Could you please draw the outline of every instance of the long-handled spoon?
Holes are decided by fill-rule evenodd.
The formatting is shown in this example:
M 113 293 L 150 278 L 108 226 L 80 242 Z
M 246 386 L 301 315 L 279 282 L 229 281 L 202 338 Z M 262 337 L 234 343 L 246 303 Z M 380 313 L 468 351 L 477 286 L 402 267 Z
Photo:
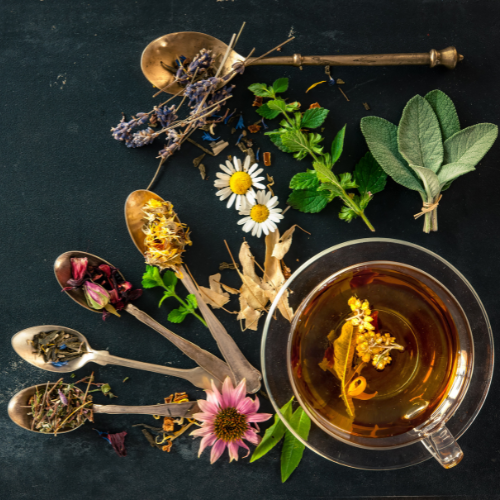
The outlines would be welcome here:
M 214 355 L 174 333 L 156 321 L 140 309 L 129 303 L 124 310 L 132 315 L 145 324 L 158 332 L 179 348 L 185 354 L 192 359 L 202 368 L 216 378 L 222 384 L 227 376 L 233 378 L 232 373 L 227 364 Z M 116 267 L 103 259 L 90 253 L 78 251 L 70 251 L 62 254 L 57 258 L 54 264 L 54 270 L 56 278 L 62 288 L 66 287 L 68 279 L 72 278 L 71 271 L 71 257 L 79 258 L 86 257 L 89 265 L 94 266 L 105 264 Z M 95 312 L 99 312 L 88 305 L 83 292 L 80 288 L 70 290 L 65 291 L 75 302 L 89 310 Z M 125 279 L 121 273 L 122 279 Z
M 212 36 L 197 32 L 177 32 L 163 36 L 151 42 L 144 50 L 141 59 L 141 68 L 145 76 L 152 84 L 170 94 L 176 94 L 184 90 L 174 82 L 175 76 L 166 66 L 175 67 L 177 57 L 184 56 L 192 59 L 202 48 L 211 49 L 214 53 L 225 54 L 228 47 L 225 43 Z M 298 67 L 307 65 L 358 66 L 415 65 L 428 65 L 432 67 L 441 65 L 453 70 L 459 61 L 463 61 L 463 56 L 458 53 L 454 46 L 438 51 L 434 49 L 427 53 L 410 53 L 359 55 L 302 56 L 298 54 L 287 56 L 268 57 L 259 59 L 250 57 L 246 65 L 289 65 Z M 241 61 L 245 58 L 232 49 L 225 61 L 220 75 L 224 75 L 230 72 L 234 63 Z
M 171 417 L 190 417 L 195 413 L 200 411 L 196 401 L 191 402 L 173 403 L 143 406 L 98 405 L 93 403 L 92 407 L 93 413 L 120 414 L 132 414 L 157 415 Z M 27 414 L 29 411 L 29 400 L 35 394 L 36 390 L 44 390 L 46 387 L 46 383 L 25 388 L 14 395 L 9 402 L 8 407 L 8 414 L 12 421 L 24 429 L 41 434 L 38 430 L 31 430 L 31 426 L 33 418 Z M 70 432 L 80 427 L 83 423 L 79 426 L 71 429 L 57 431 L 57 434 Z M 52 433 L 42 433 L 45 434 L 54 434 Z
M 213 337 L 216 341 L 223 356 L 232 371 L 237 382 L 245 378 L 248 393 L 256 393 L 261 387 L 261 373 L 250 364 L 238 347 L 236 343 L 204 301 L 189 274 L 182 268 L 183 277 L 181 280 L 188 292 L 195 295 L 201 312 Z M 131 193 L 125 202 L 125 217 L 128 230 L 133 242 L 143 256 L 146 250 L 142 228 L 145 222 L 142 208 L 152 198 L 160 201 L 164 201 L 159 195 L 147 190 L 138 190 Z
M 29 363 L 43 370 L 59 373 L 73 372 L 90 362 L 96 363 L 103 366 L 108 365 L 122 366 L 176 377 L 188 380 L 195 386 L 204 389 L 210 389 L 212 376 L 202 368 L 198 367 L 191 369 L 181 369 L 152 364 L 113 356 L 107 351 L 99 351 L 92 349 L 84 335 L 77 331 L 66 327 L 51 325 L 43 325 L 28 328 L 16 333 L 11 340 L 13 348 L 20 357 Z M 68 361 L 66 365 L 58 367 L 44 361 L 43 357 L 39 356 L 28 342 L 37 334 L 41 332 L 62 331 L 76 335 L 82 343 L 82 350 L 86 353 L 79 357 Z M 213 382 L 220 385 L 218 381 Z

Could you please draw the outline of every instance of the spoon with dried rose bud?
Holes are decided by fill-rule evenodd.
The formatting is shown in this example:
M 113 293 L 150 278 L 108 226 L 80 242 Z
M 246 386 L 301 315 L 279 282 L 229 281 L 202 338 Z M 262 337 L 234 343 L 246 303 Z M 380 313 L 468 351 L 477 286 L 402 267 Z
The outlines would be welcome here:
M 23 389 L 13 396 L 8 405 L 8 414 L 12 421 L 24 429 L 39 433 L 56 435 L 73 431 L 82 426 L 87 420 L 93 422 L 93 413 L 158 415 L 169 417 L 190 417 L 199 410 L 196 402 L 173 403 L 143 406 L 97 405 L 92 403 L 92 396 L 87 393 L 93 378 L 91 376 L 85 392 L 74 384 L 64 384 L 61 379 L 54 383 L 49 382 Z
M 200 310 L 207 323 L 208 327 L 218 346 L 234 375 L 233 379 L 238 383 L 245 378 L 248 393 L 256 393 L 261 387 L 261 373 L 249 363 L 233 339 L 203 299 L 190 275 L 184 268 L 182 258 L 186 245 L 192 245 L 185 225 L 181 223 L 170 202 L 166 202 L 157 194 L 147 190 L 138 190 L 131 193 L 128 197 L 125 204 L 125 217 L 130 236 L 138 249 L 145 258 L 147 264 L 159 267 L 161 271 L 167 269 L 173 270 L 189 292 L 195 296 Z
M 198 367 L 191 369 L 179 369 L 122 358 L 112 355 L 107 351 L 100 351 L 92 349 L 84 335 L 77 331 L 66 327 L 51 325 L 44 325 L 27 328 L 15 334 L 11 341 L 13 348 L 20 357 L 29 363 L 43 370 L 60 373 L 67 373 L 76 371 L 91 361 L 103 366 L 108 365 L 123 366 L 136 369 L 178 377 L 190 381 L 194 386 L 204 389 L 211 389 L 211 382 L 212 376 L 202 368 Z
M 213 377 L 221 383 L 232 374 L 227 364 L 214 355 L 174 333 L 133 305 L 131 301 L 141 296 L 142 290 L 134 290 L 131 284 L 127 282 L 119 270 L 103 259 L 90 253 L 77 251 L 71 251 L 61 254 L 54 263 L 54 270 L 56 278 L 63 289 L 75 302 L 93 312 L 101 312 L 105 317 L 111 313 L 118 315 L 123 310 L 131 314 L 143 323 L 157 331 L 171 342 Z

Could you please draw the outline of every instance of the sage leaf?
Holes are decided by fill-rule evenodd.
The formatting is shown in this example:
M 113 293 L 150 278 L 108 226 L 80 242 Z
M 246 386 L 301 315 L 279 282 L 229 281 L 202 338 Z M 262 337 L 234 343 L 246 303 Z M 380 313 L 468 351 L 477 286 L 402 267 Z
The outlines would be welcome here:
M 498 135 L 498 126 L 488 123 L 481 123 L 466 128 L 457 133 L 444 142 L 444 160 L 445 164 L 452 163 L 458 163 L 467 165 L 473 168 L 481 160 L 491 147 L 495 141 Z
M 445 141 L 457 132 L 460 131 L 460 123 L 455 106 L 450 98 L 445 93 L 440 90 L 434 90 L 426 94 L 425 98 L 432 108 L 437 118 L 439 123 L 443 141 Z
M 444 187 L 448 188 L 451 184 L 451 182 L 460 176 L 475 170 L 475 168 L 465 164 L 459 163 L 450 163 L 442 166 L 438 174 L 438 180 L 443 191 Z
M 427 168 L 412 165 L 412 168 L 415 170 L 422 180 L 428 197 L 428 202 L 432 202 L 433 198 L 440 194 L 440 183 L 437 175 L 431 170 Z
M 280 113 L 280 111 L 276 109 L 271 109 L 268 105 L 268 103 L 266 103 L 261 106 L 257 108 L 256 112 L 260 115 L 266 119 L 273 119 L 277 117 Z
M 324 108 L 314 108 L 306 110 L 302 117 L 300 125 L 302 128 L 313 129 L 318 127 L 322 125 L 330 111 Z
M 422 184 L 413 172 L 406 161 L 399 152 L 397 141 L 397 126 L 382 118 L 373 116 L 369 116 L 361 118 L 361 129 L 370 150 L 374 157 L 385 172 L 396 182 L 405 187 L 425 194 L 425 190 Z
M 285 425 L 277 413 L 274 418 L 274 424 L 266 430 L 262 440 L 255 449 L 250 460 L 251 463 L 257 460 L 269 452 L 283 437 L 287 429 Z M 286 421 L 289 422 L 292 417 L 292 404 L 294 397 L 282 407 L 280 411 Z
M 315 189 L 319 187 L 320 183 L 318 179 L 315 171 L 308 171 L 299 173 L 293 176 L 290 182 L 290 188 L 293 189 L 298 190 Z
M 367 152 L 361 159 L 356 166 L 354 172 L 354 180 L 358 187 L 358 190 L 362 196 L 368 193 L 372 195 L 382 191 L 385 187 L 387 178 L 387 175 L 370 152 Z
M 336 134 L 336 135 L 332 143 L 331 150 L 331 159 L 332 165 L 336 163 L 340 157 L 343 150 L 343 147 L 345 135 L 346 125 Z
M 289 196 L 287 202 L 293 208 L 297 209 L 301 212 L 306 213 L 317 213 L 324 209 L 331 200 L 332 198 L 331 194 L 327 191 L 315 190 L 309 189 L 307 190 L 294 190 Z
M 272 86 L 275 93 L 282 93 L 287 91 L 289 83 L 289 79 L 285 77 L 277 79 Z
M 422 96 L 418 95 L 411 99 L 404 108 L 398 129 L 398 141 L 399 151 L 409 164 L 427 168 L 437 173 L 443 162 L 443 142 L 438 119 L 431 106 Z
M 287 480 L 299 464 L 302 458 L 305 447 L 305 445 L 294 436 L 291 432 L 287 430 L 285 436 L 281 457 L 281 476 L 283 484 Z M 302 439 L 307 440 L 308 438 L 311 425 L 311 420 L 300 406 L 293 414 L 290 421 L 290 425 Z

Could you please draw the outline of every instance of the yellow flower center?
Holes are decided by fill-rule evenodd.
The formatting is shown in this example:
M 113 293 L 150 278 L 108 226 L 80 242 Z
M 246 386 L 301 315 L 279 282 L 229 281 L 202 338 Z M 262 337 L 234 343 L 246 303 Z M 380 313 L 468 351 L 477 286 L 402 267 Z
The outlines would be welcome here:
M 255 222 L 260 223 L 261 223 L 267 220 L 269 215 L 269 209 L 264 205 L 257 204 L 252 207 L 252 208 L 250 212 L 250 216 Z
M 229 183 L 230 189 L 235 193 L 240 195 L 245 194 L 252 185 L 252 180 L 250 175 L 245 172 L 239 171 L 232 174 Z

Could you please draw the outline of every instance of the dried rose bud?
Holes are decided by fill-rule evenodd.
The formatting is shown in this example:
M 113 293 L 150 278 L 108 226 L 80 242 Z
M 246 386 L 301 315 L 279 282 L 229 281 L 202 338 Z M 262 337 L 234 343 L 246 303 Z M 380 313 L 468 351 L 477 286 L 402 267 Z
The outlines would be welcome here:
M 85 296 L 87 300 L 88 305 L 94 309 L 99 310 L 104 309 L 108 305 L 110 301 L 110 297 L 108 292 L 101 286 L 97 284 L 90 281 L 88 281 L 83 284 L 83 288 Z
M 80 286 L 85 278 L 86 272 L 87 272 L 88 260 L 85 256 L 82 258 L 71 258 L 70 260 L 71 262 L 72 278 L 67 281 L 68 287 L 65 288 L 65 290 L 74 288 Z
M 109 265 L 105 264 L 102 264 L 98 266 L 98 269 L 105 273 L 108 278 L 111 276 L 111 269 Z

